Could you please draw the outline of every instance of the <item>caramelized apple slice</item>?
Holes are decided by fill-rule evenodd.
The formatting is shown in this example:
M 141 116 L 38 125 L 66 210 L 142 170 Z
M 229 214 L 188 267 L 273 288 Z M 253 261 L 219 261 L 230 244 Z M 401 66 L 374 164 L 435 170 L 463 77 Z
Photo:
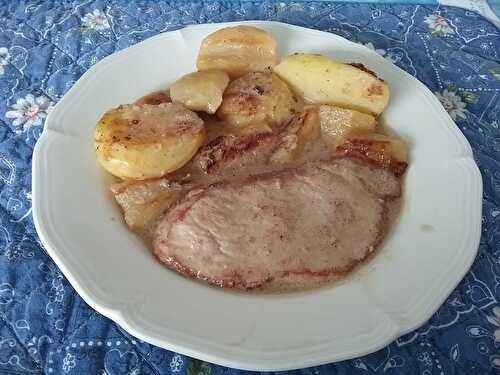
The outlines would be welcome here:
M 336 152 L 343 155 L 361 159 L 372 163 L 381 167 L 388 168 L 398 177 L 404 174 L 408 165 L 408 146 L 402 141 L 382 134 L 372 133 L 373 134 L 355 135 L 345 138 L 344 142 L 336 147 Z

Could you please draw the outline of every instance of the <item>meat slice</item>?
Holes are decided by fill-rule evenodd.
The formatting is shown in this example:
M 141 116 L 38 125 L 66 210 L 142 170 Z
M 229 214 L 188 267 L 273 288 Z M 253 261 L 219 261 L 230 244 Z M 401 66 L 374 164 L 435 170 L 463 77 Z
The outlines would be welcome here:
M 223 135 L 215 138 L 201 148 L 184 171 L 188 171 L 191 175 L 200 176 L 203 180 L 212 182 L 262 173 L 266 171 L 274 170 L 293 163 L 307 145 L 315 141 L 319 135 L 319 121 L 315 112 L 310 110 L 294 116 L 289 123 L 274 132 L 270 131 L 257 131 L 246 134 Z
M 237 174 L 244 168 L 251 168 L 251 166 L 259 166 L 265 164 L 276 145 L 279 140 L 277 136 L 271 133 L 258 133 L 240 136 L 230 135 L 218 137 L 200 149 L 194 160 L 204 173 L 221 177 L 229 176 L 233 174 Z M 247 169 L 244 173 L 250 173 Z
M 190 191 L 160 221 L 153 234 L 153 247 L 155 255 L 170 268 L 189 276 L 201 279 L 218 286 L 248 289 L 260 287 L 274 280 L 285 279 L 330 278 L 348 271 L 374 251 L 384 238 L 386 223 L 386 204 L 388 199 L 400 196 L 400 181 L 389 171 L 348 159 L 333 160 L 312 162 L 297 168 L 250 177 L 241 181 L 223 182 Z

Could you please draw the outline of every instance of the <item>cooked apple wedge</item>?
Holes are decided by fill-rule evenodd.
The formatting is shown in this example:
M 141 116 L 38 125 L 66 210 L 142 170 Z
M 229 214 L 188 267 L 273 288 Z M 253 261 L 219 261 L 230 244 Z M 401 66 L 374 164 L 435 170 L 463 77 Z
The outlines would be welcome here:
M 134 179 L 141 180 L 163 176 L 180 168 L 190 160 L 202 144 L 205 138 L 205 129 L 202 121 L 196 114 L 179 104 L 167 103 L 156 105 L 142 104 L 123 105 L 106 112 L 96 125 L 95 132 L 95 148 L 98 161 L 110 173 L 123 179 Z
M 377 124 L 375 117 L 358 111 L 328 105 L 313 106 L 317 111 L 319 119 L 321 132 L 322 137 L 330 148 L 335 149 L 339 144 L 343 142 L 344 138 L 349 135 L 368 133 L 374 132 Z
M 290 89 L 287 84 L 280 79 L 277 75 L 271 72 L 252 72 L 232 81 L 228 86 L 223 95 L 223 101 L 217 112 L 217 116 L 227 124 L 236 128 L 242 128 L 259 123 L 264 123 L 268 125 L 272 128 L 278 128 L 287 122 L 300 110 L 302 105 Z
M 149 223 L 177 200 L 183 190 L 182 184 L 172 182 L 165 178 L 143 181 L 129 181 L 113 184 L 111 190 L 117 202 L 120 206 L 123 212 L 126 223 L 130 229 L 140 233 L 144 231 L 148 223 Z
M 321 55 L 313 54 L 294 54 L 284 59 L 281 63 L 274 67 L 274 72 L 290 85 L 296 93 L 303 97 L 306 102 L 318 104 L 330 104 L 346 108 L 350 108 L 377 116 L 385 109 L 389 101 L 390 92 L 387 83 L 379 78 L 373 73 L 360 64 L 346 64 L 338 62 Z
M 202 42 L 197 61 L 197 67 L 200 71 L 217 69 L 225 71 L 233 78 L 241 76 L 249 72 L 258 71 L 268 71 L 277 63 L 277 44 L 274 38 L 270 34 L 263 30 L 252 26 L 235 26 L 221 29 L 207 36 Z
M 229 76 L 225 72 L 218 70 L 210 70 L 206 71 L 196 72 L 185 75 L 175 82 L 170 88 L 170 94 L 172 102 L 182 104 L 187 108 L 194 111 L 203 111 L 209 114 L 214 114 L 222 102 L 222 95 L 229 82 Z
M 336 147 L 336 152 L 339 154 L 356 158 L 371 162 L 376 165 L 389 169 L 397 176 L 403 175 L 408 165 L 408 147 L 406 143 L 400 140 L 381 134 L 373 133 L 371 134 L 366 134 L 349 136 L 345 138 L 343 143 Z

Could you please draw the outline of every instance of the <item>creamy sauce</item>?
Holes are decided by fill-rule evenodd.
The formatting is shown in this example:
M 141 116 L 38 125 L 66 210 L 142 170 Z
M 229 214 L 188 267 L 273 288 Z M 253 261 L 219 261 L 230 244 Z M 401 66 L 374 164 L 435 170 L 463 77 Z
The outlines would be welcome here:
M 170 95 L 169 90 L 160 90 L 146 95 L 142 97 L 135 102 L 137 104 L 143 104 L 158 105 L 162 103 L 170 102 Z
M 303 151 L 293 162 L 289 162 L 284 165 L 271 165 L 265 164 L 248 167 L 238 165 L 230 167 L 235 171 L 224 172 L 224 179 L 243 178 L 252 174 L 258 174 L 280 169 L 294 167 L 312 161 L 328 159 L 332 157 L 331 152 L 326 143 L 320 137 L 313 142 L 307 144 Z M 354 272 L 367 262 L 383 247 L 383 243 L 365 259 L 346 274 L 339 274 L 333 275 L 327 279 L 323 277 L 313 278 L 309 275 L 302 280 L 294 276 L 293 280 L 286 277 L 273 281 L 258 289 L 254 289 L 253 292 L 264 293 L 281 293 L 293 291 L 307 290 L 335 283 L 344 278 L 348 274 Z M 205 122 L 206 138 L 204 145 L 208 144 L 218 137 L 229 135 L 241 135 L 242 133 L 228 127 L 214 115 L 199 114 Z M 169 176 L 172 180 L 181 181 L 189 181 L 190 187 L 211 182 L 204 176 L 196 175 L 189 163 Z M 388 202 L 385 230 L 385 241 L 398 220 L 401 209 L 402 197 Z M 138 100 L 137 103 L 154 104 L 169 101 L 168 92 L 160 91 L 148 95 Z M 387 127 L 378 125 L 377 132 L 397 138 L 393 131 Z M 143 236 L 145 242 L 150 246 L 150 238 Z

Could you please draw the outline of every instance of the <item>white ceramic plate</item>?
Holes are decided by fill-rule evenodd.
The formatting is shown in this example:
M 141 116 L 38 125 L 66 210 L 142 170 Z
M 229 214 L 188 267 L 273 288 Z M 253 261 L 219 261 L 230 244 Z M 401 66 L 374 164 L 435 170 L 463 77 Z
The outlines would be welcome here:
M 213 288 L 180 276 L 160 265 L 138 239 L 125 228 L 119 210 L 108 191 L 110 177 L 97 165 L 93 145 L 93 133 L 96 122 L 107 109 L 133 101 L 145 94 L 168 86 L 181 75 L 195 70 L 195 60 L 201 40 L 208 34 L 229 24 L 198 25 L 158 35 L 104 59 L 87 71 L 57 105 L 47 119 L 44 131 L 36 146 L 33 159 L 33 214 L 38 233 L 48 252 L 77 291 L 93 308 L 115 321 L 138 338 L 164 348 L 215 363 L 236 368 L 258 370 L 278 370 L 298 368 L 351 358 L 373 352 L 424 323 L 437 309 L 462 278 L 474 260 L 480 238 L 482 182 L 468 143 L 431 92 L 421 83 L 372 51 L 333 34 L 272 22 L 248 22 L 271 32 L 278 41 L 281 55 L 297 52 L 317 52 L 348 62 L 362 62 L 390 83 L 392 100 L 384 115 L 385 122 L 410 144 L 411 160 L 406 177 L 406 189 L 401 219 L 378 255 L 345 280 L 333 286 L 307 292 L 272 296 L 238 293 Z

